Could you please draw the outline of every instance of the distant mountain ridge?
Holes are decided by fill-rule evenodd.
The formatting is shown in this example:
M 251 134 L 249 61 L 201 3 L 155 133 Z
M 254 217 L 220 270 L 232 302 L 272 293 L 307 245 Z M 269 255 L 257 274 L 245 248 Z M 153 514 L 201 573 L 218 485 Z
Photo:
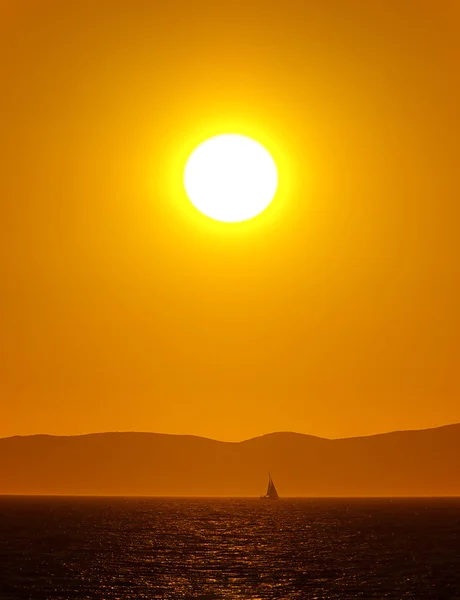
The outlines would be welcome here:
M 291 432 L 277 432 L 239 442 L 224 442 L 198 436 L 127 432 L 99 433 L 76 436 L 57 436 L 45 435 L 17 436 L 0 439 L 0 494 L 135 495 L 178 496 L 258 496 L 265 491 L 269 470 L 281 496 L 460 496 L 460 423 L 431 429 L 394 432 L 354 438 L 329 439 Z

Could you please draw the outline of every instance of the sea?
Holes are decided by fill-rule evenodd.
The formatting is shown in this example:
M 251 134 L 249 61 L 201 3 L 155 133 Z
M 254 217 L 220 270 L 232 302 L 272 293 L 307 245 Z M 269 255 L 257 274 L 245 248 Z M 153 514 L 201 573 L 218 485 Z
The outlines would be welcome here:
M 0 599 L 60 600 L 81 599 L 241 600 L 308 599 L 315 600 L 396 599 L 437 600 L 460 599 L 460 499 L 282 499 L 278 501 L 262 501 L 258 499 L 79 498 L 65 497 L 7 497 L 0 497 Z

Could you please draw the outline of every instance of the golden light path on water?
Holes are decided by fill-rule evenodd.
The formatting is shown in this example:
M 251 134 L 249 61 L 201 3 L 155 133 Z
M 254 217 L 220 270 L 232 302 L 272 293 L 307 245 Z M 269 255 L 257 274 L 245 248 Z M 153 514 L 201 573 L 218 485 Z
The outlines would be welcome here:
M 325 600 L 403 598 L 422 600 L 457 597 L 460 558 L 458 513 L 459 499 L 284 499 L 274 503 L 251 499 L 84 498 L 58 497 L 26 498 L 4 497 L 0 503 L 0 580 L 8 598 L 54 598 L 58 600 L 101 598 L 108 600 L 276 600 L 316 598 Z M 439 562 L 439 547 L 450 559 Z

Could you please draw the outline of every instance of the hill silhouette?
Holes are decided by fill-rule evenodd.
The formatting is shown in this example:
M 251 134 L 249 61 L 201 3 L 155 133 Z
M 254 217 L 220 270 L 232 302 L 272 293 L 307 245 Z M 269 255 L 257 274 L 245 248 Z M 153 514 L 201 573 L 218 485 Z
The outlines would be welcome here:
M 264 492 L 270 470 L 281 496 L 427 496 L 460 495 L 460 478 L 458 468 L 460 453 L 460 424 L 425 430 L 395 432 L 371 436 L 330 440 L 307 435 L 285 432 L 274 433 L 236 443 L 217 441 L 202 437 L 146 433 L 105 433 L 66 437 L 49 435 L 19 436 L 0 439 L 0 494 L 135 495 L 184 496 L 257 496 Z

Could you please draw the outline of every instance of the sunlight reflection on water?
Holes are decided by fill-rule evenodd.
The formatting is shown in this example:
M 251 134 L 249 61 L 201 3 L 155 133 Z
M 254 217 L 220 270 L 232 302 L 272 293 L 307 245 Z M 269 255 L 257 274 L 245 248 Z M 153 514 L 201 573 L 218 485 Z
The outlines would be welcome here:
M 122 599 L 144 599 L 257 600 L 297 598 L 340 600 L 364 598 L 426 599 L 459 598 L 460 578 L 460 500 L 283 500 L 277 503 L 262 503 L 257 500 L 79 499 L 74 498 L 1 498 L 0 503 L 0 599 L 5 600 L 23 598 L 38 600 L 79 598 Z

